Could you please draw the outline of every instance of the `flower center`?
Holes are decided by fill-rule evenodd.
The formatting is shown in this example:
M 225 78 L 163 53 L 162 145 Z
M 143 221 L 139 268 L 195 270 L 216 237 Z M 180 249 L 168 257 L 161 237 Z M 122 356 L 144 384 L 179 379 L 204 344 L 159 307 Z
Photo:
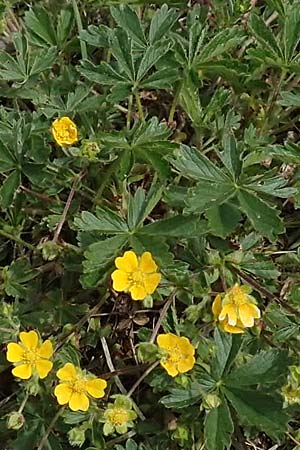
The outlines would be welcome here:
M 128 422 L 128 414 L 126 410 L 122 408 L 115 408 L 111 411 L 109 419 L 112 424 L 117 425 L 122 425 L 127 422 Z
M 85 380 L 81 378 L 77 378 L 76 380 L 70 381 L 70 385 L 73 392 L 73 393 L 80 394 L 86 391 L 86 382 Z
M 186 358 L 186 355 L 182 353 L 182 352 L 178 346 L 174 346 L 169 352 L 169 359 L 168 357 L 169 362 L 176 364 L 177 364 L 182 360 Z
M 132 286 L 140 286 L 144 284 L 144 275 L 142 271 L 138 270 L 136 271 L 131 273 L 128 278 L 131 283 Z
M 34 350 L 25 350 L 23 354 L 23 362 L 26 364 L 31 364 L 31 365 L 35 364 L 38 358 L 38 355 L 36 351 Z

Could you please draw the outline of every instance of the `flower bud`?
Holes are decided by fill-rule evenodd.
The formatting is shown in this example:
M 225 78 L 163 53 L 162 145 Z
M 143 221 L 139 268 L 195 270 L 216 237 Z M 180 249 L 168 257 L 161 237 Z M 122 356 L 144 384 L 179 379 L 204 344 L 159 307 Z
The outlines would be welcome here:
M 18 430 L 22 427 L 25 422 L 24 416 L 20 413 L 17 411 L 13 411 L 8 415 L 7 422 L 7 428 L 10 429 Z
M 84 443 L 86 439 L 85 434 L 85 430 L 81 427 L 74 427 L 76 428 L 72 428 L 68 433 L 68 439 L 71 446 L 74 446 L 81 447 Z

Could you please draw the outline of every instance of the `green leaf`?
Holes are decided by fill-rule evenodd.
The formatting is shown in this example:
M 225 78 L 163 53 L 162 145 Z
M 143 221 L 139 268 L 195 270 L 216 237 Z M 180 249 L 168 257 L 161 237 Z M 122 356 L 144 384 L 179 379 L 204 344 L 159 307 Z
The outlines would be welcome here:
M 150 23 L 149 36 L 150 43 L 152 44 L 159 40 L 165 36 L 166 36 L 169 31 L 175 23 L 177 19 L 177 12 L 173 9 L 168 9 L 168 7 L 165 3 L 160 9 L 157 9 Z
M 82 231 L 95 231 L 100 232 L 106 234 L 124 234 L 128 233 L 128 227 L 125 221 L 115 212 L 107 208 L 97 207 L 96 212 L 96 216 L 88 211 L 83 211 L 81 214 L 81 219 L 78 218 L 74 220 L 75 225 Z
M 21 179 L 20 173 L 17 169 L 11 172 L 11 173 L 6 179 L 2 186 L 0 190 L 1 205 L 4 209 L 10 207 L 13 201 L 16 192 L 20 185 Z
M 111 7 L 110 11 L 112 16 L 120 27 L 124 29 L 136 44 L 143 48 L 146 44 L 144 33 L 139 19 L 136 13 L 130 8 L 126 5 L 122 4 L 118 7 Z
M 236 140 L 233 134 L 230 133 L 225 135 L 223 141 L 224 150 L 221 154 L 222 161 L 234 179 L 237 180 L 241 174 L 242 164 L 240 153 Z
M 182 237 L 186 238 L 193 237 L 197 237 L 207 232 L 207 223 L 199 219 L 199 217 L 193 216 L 183 216 L 180 215 L 166 219 L 160 220 L 145 226 L 139 231 L 139 234 L 151 235 L 155 236 L 178 237 Z
M 275 209 L 269 206 L 269 204 L 258 198 L 255 194 L 242 190 L 238 191 L 238 197 L 242 211 L 247 215 L 254 228 L 264 236 L 268 238 L 271 241 L 275 241 L 278 235 L 284 232 L 285 230 L 282 220 L 278 216 L 278 211 Z
M 234 428 L 229 408 L 225 399 L 223 399 L 222 403 L 216 408 L 214 408 L 208 412 L 205 420 L 204 429 L 205 442 L 207 450 L 221 450 L 228 449 L 231 444 L 231 436 L 234 430 Z
M 217 57 L 225 53 L 229 53 L 227 51 L 241 44 L 242 39 L 243 35 L 236 27 L 232 27 L 234 28 L 226 29 L 221 31 L 211 38 L 207 44 L 203 46 L 199 55 L 195 60 L 195 64 L 196 68 L 204 62 L 213 60 Z
M 185 78 L 181 86 L 179 98 L 180 102 L 188 115 L 196 127 L 200 127 L 202 122 L 202 118 L 203 114 L 200 100 L 199 91 L 190 78 Z
M 241 219 L 241 214 L 238 208 L 230 203 L 223 203 L 223 204 L 211 207 L 206 210 L 206 216 L 208 220 L 209 227 L 214 235 L 219 236 L 225 239 L 229 235 L 234 231 L 238 224 Z
M 165 68 L 167 69 L 162 69 L 157 71 L 150 75 L 140 82 L 140 87 L 147 89 L 164 89 L 173 87 L 175 81 L 179 78 L 179 74 L 177 69 Z
M 104 269 L 107 265 L 111 263 L 114 258 L 118 255 L 128 240 L 127 236 L 122 235 L 120 236 L 116 236 L 91 244 L 88 249 L 85 253 L 86 260 L 84 264 L 85 273 L 94 271 L 98 269 Z
M 192 382 L 190 387 L 185 389 L 177 389 L 179 388 L 170 389 L 170 394 L 165 396 L 161 398 L 160 402 L 167 408 L 176 408 L 178 409 L 187 407 L 193 405 L 198 402 L 205 393 L 203 389 L 200 384 L 196 382 Z
M 285 62 L 287 63 L 291 62 L 300 40 L 300 3 L 296 1 L 293 5 L 288 8 L 287 15 L 284 22 L 283 42 L 284 46 L 284 52 Z M 295 56 L 299 56 L 297 52 Z
M 128 36 L 126 32 L 120 29 L 116 29 L 110 32 L 109 40 L 110 40 L 111 49 L 112 53 L 118 62 L 121 70 L 124 71 L 130 81 L 134 82 L 135 78 L 135 69 L 133 59 L 133 54 L 132 41 Z
M 138 71 L 136 77 L 137 81 L 141 81 L 149 71 L 159 60 L 161 58 L 170 50 L 170 46 L 164 42 L 158 42 L 148 47 L 143 56 L 139 65 Z
M 163 192 L 164 186 L 159 186 L 158 184 L 152 183 L 151 187 L 146 196 L 145 192 L 142 188 L 138 188 L 134 196 L 130 195 L 128 205 L 128 225 L 130 230 L 133 230 L 139 227 L 155 207 L 161 198 Z
M 30 71 L 30 76 L 33 76 L 52 68 L 53 64 L 56 62 L 57 58 L 57 52 L 56 47 L 50 47 L 46 52 L 44 51 L 39 51 L 39 52 L 36 56 L 32 64 Z
M 281 99 L 278 100 L 278 103 L 283 106 L 292 107 L 300 107 L 300 92 L 296 91 L 283 91 L 279 94 L 281 95 Z
M 53 27 L 53 21 L 52 21 L 48 11 L 42 7 L 37 7 L 25 12 L 25 24 L 28 30 L 30 30 L 29 37 L 35 44 L 44 46 L 45 44 L 49 46 L 54 46 L 57 44 L 56 33 Z
M 224 388 L 224 393 L 236 411 L 242 423 L 249 424 L 264 432 L 270 436 L 270 437 L 277 438 L 285 432 L 289 416 L 287 414 L 283 409 L 281 397 L 277 395 L 271 395 L 267 393 L 253 389 L 254 390 L 229 387 L 231 388 Z
M 69 9 L 62 9 L 58 17 L 57 26 L 57 43 L 61 48 L 63 45 L 67 40 L 72 30 L 74 21 L 74 16 L 72 8 L 67 8 Z
M 208 181 L 230 184 L 231 182 L 230 178 L 226 174 L 204 155 L 200 153 L 200 151 L 193 147 L 189 147 L 185 145 L 181 145 L 179 149 L 174 151 L 174 156 L 171 160 L 172 165 L 179 171 L 187 178 L 193 179 L 197 181 L 201 180 Z
M 80 39 L 86 42 L 90 45 L 97 47 L 100 47 L 107 48 L 109 44 L 108 38 L 108 34 L 109 28 L 104 25 L 94 26 L 96 25 L 89 25 L 87 30 L 84 30 L 80 31 L 79 35 Z
M 220 205 L 224 203 L 228 200 L 235 195 L 236 190 L 234 185 L 230 183 L 225 183 L 218 180 L 214 181 L 210 180 L 203 180 L 198 182 L 195 188 L 189 189 L 188 194 L 186 201 L 187 206 L 186 211 L 191 213 L 202 212 L 212 207 L 212 205 L 216 206 Z
M 265 194 L 282 198 L 287 198 L 297 193 L 297 189 L 290 187 L 285 187 L 288 182 L 284 177 L 279 175 L 274 177 L 270 172 L 263 176 L 257 176 L 253 177 L 249 180 L 244 181 L 243 185 L 246 189 L 250 189 L 259 193 L 263 193 Z
M 113 85 L 116 83 L 128 83 L 128 79 L 121 75 L 108 64 L 106 62 L 102 62 L 99 66 L 95 66 L 95 65 L 87 61 L 82 61 L 79 70 L 81 74 L 89 80 L 96 83 L 100 84 L 109 85 Z
M 251 14 L 250 19 L 248 25 L 253 35 L 257 41 L 261 44 L 263 48 L 267 49 L 273 56 L 275 60 L 282 59 L 282 53 L 270 28 L 265 23 L 263 19 L 255 14 Z
M 0 145 L 0 172 L 2 173 L 10 170 L 16 167 L 17 163 L 15 157 L 7 147 L 1 142 Z
M 241 335 L 234 335 L 227 333 L 221 332 L 216 326 L 214 334 L 214 337 L 216 348 L 215 360 L 213 366 L 214 371 L 216 378 L 220 379 L 225 372 L 228 371 L 232 364 L 239 351 L 241 344 Z
M 249 362 L 231 372 L 224 380 L 225 385 L 235 387 L 256 385 L 266 383 L 278 383 L 278 379 L 282 378 L 287 372 L 289 363 L 288 352 L 285 350 L 270 349 L 272 350 L 262 351 L 250 359 Z

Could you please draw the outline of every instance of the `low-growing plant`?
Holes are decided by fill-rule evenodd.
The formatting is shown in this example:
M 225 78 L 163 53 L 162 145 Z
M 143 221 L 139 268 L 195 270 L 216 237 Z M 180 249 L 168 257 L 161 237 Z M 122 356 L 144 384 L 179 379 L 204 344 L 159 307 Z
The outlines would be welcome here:
M 2 450 L 64 450 L 75 447 L 87 450 L 224 450 L 228 449 L 300 450 L 299 418 L 300 390 L 299 298 L 300 294 L 299 147 L 300 0 L 219 0 L 183 1 L 53 0 L 45 2 L 4 2 L 0 4 L 0 76 L 2 101 L 0 111 L 0 280 L 0 340 L 2 348 L 0 363 L 0 441 Z

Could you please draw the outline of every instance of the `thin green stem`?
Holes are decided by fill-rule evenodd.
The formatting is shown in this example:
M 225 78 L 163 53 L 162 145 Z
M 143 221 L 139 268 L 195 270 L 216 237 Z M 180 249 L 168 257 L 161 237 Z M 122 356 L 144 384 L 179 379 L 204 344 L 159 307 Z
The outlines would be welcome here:
M 131 94 L 128 99 L 128 108 L 127 112 L 126 123 L 127 129 L 130 129 L 131 119 L 132 109 L 133 97 Z
M 108 182 L 112 175 L 112 174 L 116 172 L 119 165 L 121 161 L 121 157 L 119 156 L 115 161 L 111 163 L 104 175 L 103 175 L 101 183 L 98 189 L 93 202 L 94 204 L 98 202 L 101 198 L 102 194 L 104 190 L 107 186 Z
M 174 121 L 174 116 L 180 93 L 182 84 L 181 82 L 178 82 L 176 87 L 175 92 L 170 110 L 168 120 L 169 123 Z
M 82 21 L 76 0 L 72 0 L 72 4 L 74 12 L 75 18 L 77 24 L 78 32 L 81 32 L 83 29 Z M 83 60 L 88 59 L 87 49 L 86 44 L 84 41 L 80 40 L 81 53 L 82 57 Z
M 22 414 L 24 408 L 26 404 L 29 397 L 29 392 L 27 391 L 23 400 L 18 410 L 18 413 L 21 414 Z
M 145 120 L 144 114 L 140 98 L 138 92 L 135 92 L 135 97 L 136 103 L 138 110 L 138 112 L 140 120 L 144 122 Z
M 34 251 L 38 251 L 38 249 L 34 246 L 20 238 L 9 233 L 5 231 L 0 229 L 0 235 L 7 238 L 8 239 L 14 241 L 19 244 L 22 245 L 30 250 Z

